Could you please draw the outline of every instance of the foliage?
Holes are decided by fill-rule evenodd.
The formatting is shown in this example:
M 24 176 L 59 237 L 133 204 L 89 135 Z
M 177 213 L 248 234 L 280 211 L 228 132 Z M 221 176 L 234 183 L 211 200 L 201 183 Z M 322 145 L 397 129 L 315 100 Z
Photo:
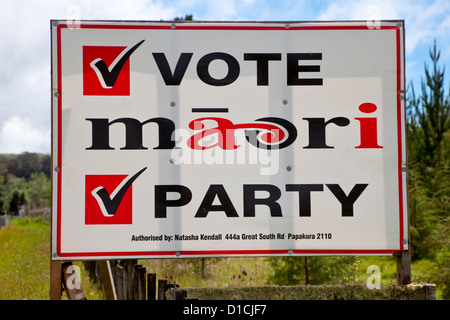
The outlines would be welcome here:
M 349 283 L 353 278 L 353 272 L 359 270 L 356 257 L 338 256 L 333 257 L 291 257 L 269 258 L 269 263 L 274 273 L 269 278 L 272 283 L 280 285 L 296 285 L 303 284 L 307 285 L 326 284 L 336 284 Z
M 267 276 L 270 272 L 270 268 L 264 257 L 244 258 L 237 257 L 231 258 L 217 257 L 219 258 L 202 258 L 180 259 L 155 259 L 139 260 L 139 263 L 146 267 L 148 272 L 156 273 L 159 279 L 166 279 L 171 283 L 176 283 L 183 287 L 199 287 L 208 286 L 217 287 L 240 286 L 253 285 L 260 286 L 269 284 Z M 203 259 L 205 263 L 205 268 L 202 275 L 201 265 Z
M 0 212 L 6 212 L 13 215 L 18 215 L 22 205 L 28 205 L 28 210 L 32 212 L 41 208 L 49 206 L 51 195 L 50 170 L 50 156 L 26 152 L 19 155 L 0 155 Z
M 2 211 L 5 211 L 13 215 L 19 214 L 19 207 L 24 204 L 28 202 L 27 187 L 26 182 L 24 178 L 18 178 L 20 179 L 7 180 L 0 188 L 0 195 L 1 199 L 0 202 L 2 205 Z
M 50 278 L 49 256 L 50 250 L 50 222 L 40 217 L 34 218 L 21 218 L 10 221 L 7 227 L 0 228 L 0 300 L 49 300 Z M 103 293 L 91 283 L 87 272 L 79 264 L 74 263 L 80 267 L 80 280 L 84 291 L 88 299 L 104 299 Z M 61 299 L 67 299 L 65 293 Z
M 23 152 L 22 154 L 16 155 L 12 154 L 8 154 L 0 155 L 0 174 L 3 175 L 11 174 L 17 177 L 22 177 L 28 180 L 33 173 L 37 173 L 42 172 L 48 177 L 50 177 L 51 171 L 51 156 L 42 154 L 35 153 Z
M 187 14 L 189 15 L 185 15 L 184 19 L 183 17 L 176 17 L 175 16 L 174 21 L 193 21 L 193 15 L 191 14 Z
M 232 287 L 184 288 L 180 290 L 185 290 L 188 298 L 197 298 L 200 300 L 317 300 L 409 300 L 423 299 L 424 293 L 423 285 L 404 286 L 381 286 L 380 289 L 372 290 L 363 285 L 335 285 L 331 286 L 325 285 L 307 286 L 303 285 L 295 286 L 280 286 L 272 285 L 270 286 L 248 286 L 236 288 Z
M 27 187 L 28 201 L 33 210 L 33 208 L 45 207 L 50 205 L 51 191 L 51 186 L 50 179 L 42 172 L 38 173 L 33 173 L 27 183 Z
M 417 98 L 414 89 L 411 84 L 411 95 L 407 102 L 407 123 L 409 179 L 410 216 L 412 257 L 413 261 L 423 260 L 433 261 L 436 267 L 431 270 L 427 278 L 430 281 L 442 284 L 440 287 L 444 298 L 450 298 L 449 241 L 450 193 L 449 161 L 450 147 L 450 98 L 449 93 L 445 94 L 444 81 L 444 74 L 445 68 L 439 66 L 440 53 L 435 43 L 429 54 L 432 63 L 431 70 L 425 63 L 425 78 L 422 82 L 421 95 Z

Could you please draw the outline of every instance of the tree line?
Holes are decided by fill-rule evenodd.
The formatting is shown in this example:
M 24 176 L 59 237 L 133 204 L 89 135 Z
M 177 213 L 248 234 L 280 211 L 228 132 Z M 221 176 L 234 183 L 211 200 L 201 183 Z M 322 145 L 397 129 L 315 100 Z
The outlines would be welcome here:
M 421 82 L 421 94 L 417 95 L 413 86 L 409 87 L 409 96 L 407 102 L 407 143 L 408 161 L 410 226 L 411 246 L 411 256 L 413 261 L 433 261 L 430 272 L 434 281 L 442 284 L 443 297 L 450 298 L 450 184 L 449 169 L 450 141 L 450 83 L 445 84 L 445 67 L 439 64 L 440 53 L 435 42 L 429 53 L 431 65 L 425 64 L 424 70 L 425 76 Z
M 44 208 L 49 207 L 51 196 L 51 183 L 50 179 L 51 173 L 51 156 L 43 154 L 25 152 L 21 154 L 0 154 L 0 214 L 5 214 L 18 215 L 21 207 L 26 205 L 28 212 L 34 213 Z

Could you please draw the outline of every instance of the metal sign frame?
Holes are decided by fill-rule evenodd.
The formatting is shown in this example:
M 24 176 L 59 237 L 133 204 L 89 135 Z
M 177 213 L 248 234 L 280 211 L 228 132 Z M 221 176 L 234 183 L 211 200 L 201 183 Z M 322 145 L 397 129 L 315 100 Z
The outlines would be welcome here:
M 167 22 L 107 21 L 80 21 L 75 24 L 68 23 L 65 21 L 51 20 L 52 40 L 52 160 L 53 165 L 52 190 L 52 260 L 64 260 L 73 259 L 78 260 L 122 258 L 186 257 L 237 256 L 270 256 L 309 255 L 391 255 L 395 252 L 408 249 L 409 226 L 407 202 L 405 129 L 404 84 L 404 28 L 403 21 L 380 21 L 374 24 L 365 21 L 323 22 L 269 22 L 265 23 L 243 22 Z M 70 116 L 65 110 L 66 97 L 71 94 L 74 75 L 72 70 L 79 68 L 78 72 L 82 73 L 82 66 L 78 65 L 73 68 L 65 63 L 74 57 L 82 55 L 89 55 L 89 48 L 92 44 L 86 45 L 78 51 L 71 51 L 65 49 L 64 38 L 68 31 L 75 33 L 86 30 L 115 31 L 119 32 L 128 31 L 156 30 L 167 32 L 183 31 L 192 33 L 205 31 L 212 32 L 250 32 L 264 34 L 264 32 L 273 32 L 280 36 L 300 32 L 338 31 L 349 32 L 388 32 L 393 34 L 393 40 L 391 49 L 395 54 L 395 87 L 391 93 L 395 100 L 395 120 L 390 122 L 395 125 L 396 137 L 392 138 L 397 146 L 395 158 L 394 171 L 388 169 L 388 174 L 395 172 L 397 186 L 395 187 L 398 199 L 397 221 L 398 225 L 398 237 L 396 247 L 384 248 L 354 248 L 350 244 L 348 248 L 326 248 L 322 247 L 314 248 L 309 247 L 303 248 L 296 246 L 272 247 L 272 245 L 254 246 L 249 248 L 239 249 L 234 245 L 227 250 L 226 246 L 219 249 L 201 247 L 192 249 L 187 248 L 167 250 L 125 250 L 121 249 L 105 251 L 97 250 L 90 251 L 86 250 L 66 250 L 64 246 L 64 236 L 71 222 L 62 222 L 66 217 L 76 214 L 84 214 L 73 208 L 74 212 L 69 212 L 68 206 L 62 203 L 68 198 L 64 194 L 67 183 L 72 181 L 63 180 L 64 174 L 68 175 L 72 169 L 69 156 L 65 156 L 68 146 L 69 136 L 72 137 L 76 131 L 71 127 L 65 126 L 67 120 Z M 99 80 L 103 78 L 105 82 L 91 93 L 86 90 L 85 95 L 92 95 L 97 102 L 110 101 L 110 97 L 103 97 L 98 92 L 108 87 L 116 87 L 114 81 L 114 67 L 120 64 L 120 58 L 129 53 L 128 58 L 141 43 L 136 43 L 134 47 L 121 47 L 111 55 L 118 57 L 115 62 L 105 63 L 106 69 L 97 64 L 96 74 Z M 197 67 L 197 73 L 203 76 L 202 81 L 206 83 L 210 81 L 209 85 L 216 85 L 218 89 L 223 84 L 214 84 L 215 79 L 231 81 L 223 85 L 225 86 L 236 80 L 230 72 L 223 77 L 210 75 L 207 68 L 200 70 L 199 63 Z M 146 167 L 135 171 L 134 175 L 130 172 L 119 176 L 111 184 L 117 186 L 130 180 L 128 187 L 146 170 Z M 247 60 L 253 61 L 253 66 L 257 64 L 260 72 L 264 72 L 264 64 L 271 67 L 271 59 L 277 60 L 277 57 L 256 57 L 249 55 Z M 77 182 L 84 181 L 74 188 L 82 189 L 92 182 L 96 184 L 97 175 L 87 172 L 83 178 L 74 178 Z M 221 59 L 228 63 L 228 67 L 235 62 L 228 61 L 225 55 L 212 56 L 205 62 L 208 66 L 216 59 Z M 142 141 L 127 141 L 125 146 L 121 149 L 132 148 L 133 143 L 145 148 Z M 369 113 L 374 104 L 360 104 L 362 112 Z M 85 149 L 94 149 L 102 143 L 101 139 L 93 142 L 91 146 L 85 144 Z M 102 124 L 86 118 L 84 120 L 93 127 L 101 128 Z M 305 72 L 317 72 L 317 66 L 307 64 Z M 196 108 L 192 107 L 190 113 L 210 112 L 205 108 Z M 329 188 L 336 196 L 340 190 L 332 190 L 332 184 L 323 184 L 321 189 Z M 114 207 L 114 194 L 108 193 L 110 208 Z M 296 187 L 287 187 L 300 194 L 300 189 L 307 185 L 296 185 Z M 227 112 L 228 108 L 215 108 L 215 113 Z M 272 119 L 265 118 L 270 125 L 281 125 Z M 177 71 L 172 67 L 170 75 L 174 81 Z M 110 211 L 105 206 L 102 212 L 106 217 Z M 265 202 L 254 195 L 254 206 L 259 201 Z M 175 207 L 176 200 L 165 198 L 167 205 L 171 200 Z M 309 198 L 315 190 L 313 186 L 308 192 Z M 166 60 L 169 66 L 174 66 L 176 62 Z M 124 91 L 118 93 L 119 96 L 127 94 L 126 85 Z M 191 143 L 193 145 L 201 147 L 199 140 Z M 258 80 L 264 85 L 265 77 L 261 76 Z M 217 189 L 212 194 L 216 196 L 222 194 Z M 283 105 L 289 105 L 291 101 L 283 100 Z M 101 195 L 98 191 L 99 199 L 95 199 L 101 205 Z M 124 61 L 123 68 L 131 68 Z M 211 199 L 210 208 L 216 208 L 214 204 Z M 249 190 L 255 195 L 260 190 Z M 171 102 L 171 108 L 179 102 Z M 287 165 L 286 170 L 291 171 L 292 167 Z M 126 188 L 124 194 L 121 199 L 126 199 Z M 324 129 L 327 123 L 323 122 L 321 127 Z M 97 115 L 97 120 L 106 116 Z M 105 124 L 108 128 L 113 120 Z M 313 121 L 307 120 L 311 128 Z M 99 222 L 93 221 L 93 228 Z M 303 71 L 305 69 L 298 69 L 297 74 Z M 160 70 L 164 63 L 160 61 Z M 72 241 L 78 241 L 72 235 Z M 104 38 L 98 43 L 105 43 Z M 288 130 L 287 136 L 293 132 Z M 351 197 L 347 190 L 347 198 Z M 104 199 L 103 204 L 109 204 Z M 310 116 L 303 119 L 312 119 Z M 282 128 L 286 123 L 281 123 Z M 71 217 L 69 221 L 75 221 Z M 313 60 L 315 58 L 304 58 Z M 112 49 L 112 44 L 108 50 Z M 131 235 L 131 231 L 126 231 Z M 165 236 L 162 231 L 161 236 Z M 125 124 L 124 120 L 120 120 Z M 316 127 L 320 127 L 319 123 Z

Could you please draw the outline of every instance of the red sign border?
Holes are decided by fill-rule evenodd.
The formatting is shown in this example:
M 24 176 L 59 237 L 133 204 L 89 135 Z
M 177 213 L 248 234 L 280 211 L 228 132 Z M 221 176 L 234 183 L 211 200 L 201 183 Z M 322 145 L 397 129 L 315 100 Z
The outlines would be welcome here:
M 250 255 L 254 256 L 269 255 L 289 255 L 293 254 L 302 255 L 392 255 L 395 251 L 404 251 L 404 218 L 403 183 L 402 116 L 401 99 L 403 94 L 402 85 L 402 61 L 401 30 L 399 25 L 382 25 L 371 28 L 367 25 L 306 25 L 302 26 L 294 25 L 290 26 L 286 25 L 282 26 L 242 25 L 230 23 L 226 25 L 201 25 L 177 24 L 174 29 L 170 23 L 141 25 L 129 24 L 92 24 L 88 23 L 72 24 L 62 23 L 57 26 L 57 95 L 57 163 L 58 171 L 53 173 L 57 175 L 57 200 L 56 253 L 58 258 L 79 257 L 146 257 L 151 258 L 156 256 L 161 257 L 200 256 L 237 256 Z M 397 119 L 398 171 L 399 217 L 399 249 L 346 250 L 320 249 L 300 250 L 293 249 L 273 250 L 220 250 L 198 251 L 143 251 L 121 252 L 61 252 L 61 226 L 62 164 L 62 102 L 61 45 L 61 30 L 68 28 L 95 29 L 117 29 L 190 30 L 254 30 L 274 30 L 288 32 L 302 30 L 396 30 L 396 43 L 397 65 L 396 75 L 397 93 Z

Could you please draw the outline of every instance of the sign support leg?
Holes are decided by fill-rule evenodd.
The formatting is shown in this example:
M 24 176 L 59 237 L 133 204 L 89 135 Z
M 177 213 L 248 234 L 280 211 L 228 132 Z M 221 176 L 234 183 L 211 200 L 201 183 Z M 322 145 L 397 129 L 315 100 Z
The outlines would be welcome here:
M 61 300 L 62 289 L 62 284 L 61 277 L 62 273 L 61 262 L 58 260 L 54 260 L 50 259 L 50 300 Z
M 73 262 L 66 262 L 62 264 L 62 276 L 63 286 L 69 300 L 87 300 L 79 279 L 76 273 L 76 271 L 72 263 Z
M 106 299 L 109 300 L 117 300 L 117 294 L 116 294 L 114 281 L 110 264 L 110 260 L 99 260 L 98 263 L 103 286 L 105 291 Z
M 407 285 L 411 283 L 411 259 L 409 250 L 404 250 L 406 251 L 401 251 L 395 252 L 396 259 L 397 265 L 397 285 Z

